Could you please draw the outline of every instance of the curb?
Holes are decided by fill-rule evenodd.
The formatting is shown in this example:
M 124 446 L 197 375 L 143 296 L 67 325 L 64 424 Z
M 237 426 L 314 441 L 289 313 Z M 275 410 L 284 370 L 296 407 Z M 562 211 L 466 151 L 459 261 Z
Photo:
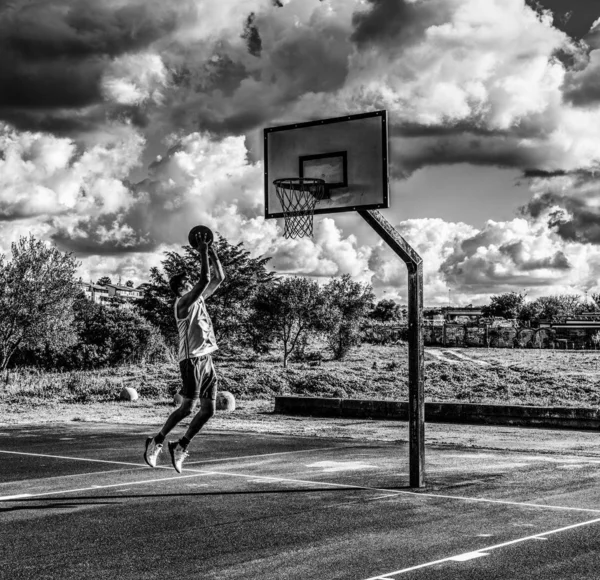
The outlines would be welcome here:
M 596 408 L 544 407 L 517 405 L 498 405 L 467 403 L 447 403 L 425 402 L 425 420 L 430 422 L 497 425 L 535 427 L 592 430 L 600 430 L 600 410 Z M 373 419 L 408 420 L 408 403 L 390 400 L 371 400 L 287 396 L 276 396 L 274 413 L 280 414 L 346 418 L 368 418 Z

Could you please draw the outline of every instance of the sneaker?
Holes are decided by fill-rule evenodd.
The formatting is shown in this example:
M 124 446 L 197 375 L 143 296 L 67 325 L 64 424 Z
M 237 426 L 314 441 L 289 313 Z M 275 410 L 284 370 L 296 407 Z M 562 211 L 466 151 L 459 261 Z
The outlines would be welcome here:
M 169 442 L 168 447 L 171 457 L 173 466 L 178 473 L 181 473 L 184 460 L 188 457 L 189 453 L 184 449 L 180 446 L 178 442 Z
M 162 444 L 157 444 L 153 437 L 148 437 L 146 441 L 145 451 L 144 458 L 147 464 L 152 467 L 155 468 L 157 464 L 157 460 L 162 450 L 163 446 Z

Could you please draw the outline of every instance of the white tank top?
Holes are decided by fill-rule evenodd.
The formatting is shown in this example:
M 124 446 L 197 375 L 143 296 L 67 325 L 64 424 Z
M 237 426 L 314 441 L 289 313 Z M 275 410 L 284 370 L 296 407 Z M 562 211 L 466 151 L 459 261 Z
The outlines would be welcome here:
M 174 309 L 175 317 L 177 322 L 179 337 L 179 353 L 178 360 L 182 361 L 189 358 L 199 357 L 210 353 L 218 349 L 211 320 L 208 314 L 203 297 L 200 297 L 195 303 L 190 306 L 187 317 L 179 319 L 177 313 L 177 308 L 180 297 L 175 302 Z

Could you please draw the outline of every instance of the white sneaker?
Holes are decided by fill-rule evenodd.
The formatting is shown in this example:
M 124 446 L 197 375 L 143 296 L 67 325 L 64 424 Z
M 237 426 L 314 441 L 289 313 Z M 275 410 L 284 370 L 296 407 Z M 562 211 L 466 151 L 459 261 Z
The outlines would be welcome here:
M 152 467 L 155 468 L 157 464 L 157 460 L 162 450 L 163 446 L 162 444 L 157 444 L 153 437 L 148 437 L 146 441 L 145 451 L 144 458 L 147 464 Z
M 181 473 L 184 460 L 188 457 L 189 453 L 178 444 L 178 442 L 169 442 L 168 447 L 171 457 L 173 466 L 178 473 Z

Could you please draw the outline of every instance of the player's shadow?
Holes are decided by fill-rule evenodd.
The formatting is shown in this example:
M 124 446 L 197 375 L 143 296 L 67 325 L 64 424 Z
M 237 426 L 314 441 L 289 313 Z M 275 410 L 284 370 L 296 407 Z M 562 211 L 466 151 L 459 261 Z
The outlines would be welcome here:
M 71 509 L 86 506 L 114 504 L 114 501 L 95 501 L 91 502 L 87 501 L 78 501 L 81 499 L 101 499 L 99 498 L 77 498 L 74 500 L 65 501 L 63 498 L 57 501 L 55 497 L 52 500 L 44 499 L 36 501 L 41 502 L 45 502 L 45 505 L 17 505 L 9 507 L 0 507 L 0 513 L 29 510 L 33 511 L 38 510 L 46 510 Z M 18 500 L 10 500 L 6 503 L 11 503 Z
M 17 498 L 10 500 L 6 500 L 6 503 L 17 504 L 6 508 L 0 507 L 0 512 L 5 512 L 21 510 L 36 510 L 79 507 L 83 505 L 86 506 L 112 504 L 120 503 L 117 500 L 161 498 L 194 497 L 212 496 L 261 495 L 328 493 L 342 493 L 348 495 L 390 491 L 409 491 L 413 489 L 405 485 L 404 487 L 384 487 L 373 489 L 350 489 L 346 487 L 335 487 L 300 489 L 263 490 L 212 491 L 147 494 L 127 494 L 111 496 L 80 496 L 66 500 L 62 498 Z M 35 503 L 42 505 L 27 505 Z

